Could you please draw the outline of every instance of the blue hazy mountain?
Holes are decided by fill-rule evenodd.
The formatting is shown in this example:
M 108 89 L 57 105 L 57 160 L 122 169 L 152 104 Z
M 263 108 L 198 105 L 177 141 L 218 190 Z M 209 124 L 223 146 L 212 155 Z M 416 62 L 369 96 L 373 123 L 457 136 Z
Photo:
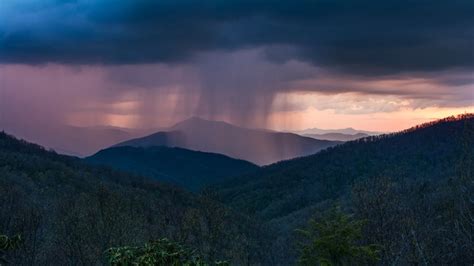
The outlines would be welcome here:
M 366 137 L 370 136 L 369 135 L 365 133 L 347 134 L 334 132 L 332 133 L 312 134 L 304 134 L 304 136 L 322 140 L 341 141 L 350 141 Z
M 313 154 L 327 148 L 342 143 L 337 141 L 320 140 L 291 133 L 285 133 L 259 129 L 252 129 L 240 127 L 228 123 L 217 121 L 212 121 L 194 117 L 177 124 L 165 131 L 161 131 L 141 138 L 134 139 L 119 143 L 115 146 L 124 146 L 143 147 L 158 146 L 179 147 L 192 150 L 224 154 L 228 156 L 252 162 L 259 165 L 264 165 L 274 163 L 280 161 Z

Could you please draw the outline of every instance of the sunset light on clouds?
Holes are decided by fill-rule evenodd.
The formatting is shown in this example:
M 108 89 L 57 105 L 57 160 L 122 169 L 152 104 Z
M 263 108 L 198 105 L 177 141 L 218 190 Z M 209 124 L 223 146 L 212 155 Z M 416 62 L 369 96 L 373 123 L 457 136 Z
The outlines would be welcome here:
M 474 88 L 472 43 L 474 33 L 470 1 L 458 1 L 447 9 L 438 3 L 414 6 L 412 12 L 402 12 L 403 3 L 393 1 L 370 4 L 363 1 L 347 7 L 341 0 L 330 4 L 320 0 L 306 4 L 280 0 L 274 7 L 237 1 L 209 3 L 198 6 L 190 2 L 182 5 L 177 2 L 122 1 L 111 6 L 107 0 L 94 2 L 81 0 L 64 2 L 24 0 L 20 1 L 3 1 L 0 5 L 0 96 L 0 125 L 3 129 L 22 132 L 40 125 L 111 126 L 146 129 L 165 127 L 192 116 L 227 121 L 238 125 L 291 131 L 310 127 L 329 128 L 356 128 L 383 132 L 400 130 L 422 122 L 451 115 L 474 111 Z M 446 17 L 450 21 L 440 27 L 432 14 Z M 163 15 L 173 11 L 173 16 L 142 13 L 148 7 Z M 282 15 L 286 9 L 294 10 L 294 14 Z M 380 17 L 373 18 L 374 12 L 379 12 Z M 220 10 L 218 17 L 211 9 Z

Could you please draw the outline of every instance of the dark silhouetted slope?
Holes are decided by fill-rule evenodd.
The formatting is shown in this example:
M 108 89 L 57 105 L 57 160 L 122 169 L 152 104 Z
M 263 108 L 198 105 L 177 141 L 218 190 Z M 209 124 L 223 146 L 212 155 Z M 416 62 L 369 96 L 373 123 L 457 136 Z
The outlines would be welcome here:
M 90 157 L 86 158 L 86 161 L 92 163 L 106 165 L 119 169 L 153 178 L 157 180 L 172 183 L 194 191 L 197 191 L 206 186 L 222 182 L 234 176 L 241 175 L 258 169 L 257 166 L 246 161 L 234 159 L 220 154 L 209 153 L 193 151 L 180 148 L 171 148 L 162 146 L 148 147 L 135 147 L 126 146 L 122 147 L 115 147 L 103 150 Z
M 107 168 L 92 166 L 77 158 L 61 155 L 48 151 L 37 145 L 18 140 L 10 136 L 0 132 L 0 234 L 12 235 L 20 234 L 23 240 L 20 248 L 10 254 L 9 261 L 14 265 L 101 265 L 105 263 L 104 251 L 111 247 L 130 245 L 141 245 L 149 241 L 166 237 L 187 245 L 197 250 L 210 260 L 225 259 L 237 264 L 252 264 L 261 261 L 261 255 L 257 255 L 255 245 L 261 246 L 258 225 L 248 219 L 236 214 L 204 195 L 200 196 L 136 175 L 128 174 Z
M 217 188 L 223 202 L 242 212 L 256 216 L 278 232 L 273 235 L 272 246 L 268 251 L 277 261 L 289 264 L 296 259 L 298 253 L 294 245 L 298 238 L 295 229 L 304 227 L 309 219 L 314 216 L 318 217 L 335 204 L 342 205 L 345 210 L 368 222 L 363 235 L 364 241 L 382 246 L 381 265 L 426 263 L 431 264 L 464 265 L 473 260 L 474 248 L 472 219 L 474 212 L 472 205 L 474 194 L 474 114 L 457 117 L 452 117 L 393 134 L 369 137 L 345 143 L 310 156 L 282 162 L 260 169 L 254 173 L 237 178 Z M 420 254 L 420 247 L 424 248 L 424 254 Z
M 424 124 L 398 133 L 369 137 L 349 142 L 328 149 L 314 155 L 278 163 L 261 169 L 253 174 L 240 177 L 220 188 L 221 194 L 224 202 L 248 213 L 257 215 L 267 220 L 287 216 L 315 205 L 324 200 L 341 196 L 347 193 L 347 189 L 355 180 L 381 176 L 388 176 L 396 179 L 417 180 L 429 180 L 434 181 L 454 176 L 458 165 L 469 151 L 469 158 L 472 159 L 473 146 L 466 147 L 466 141 L 473 142 L 474 136 L 473 128 L 474 120 L 474 115 L 465 115 L 458 118 L 449 118 L 431 123 Z

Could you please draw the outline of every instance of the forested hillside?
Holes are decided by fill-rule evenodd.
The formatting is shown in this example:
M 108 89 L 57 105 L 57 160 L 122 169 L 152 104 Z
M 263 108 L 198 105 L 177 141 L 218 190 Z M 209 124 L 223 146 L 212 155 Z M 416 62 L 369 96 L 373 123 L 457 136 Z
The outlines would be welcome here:
M 235 209 L 258 217 L 280 232 L 273 241 L 273 255 L 281 261 L 292 261 L 296 254 L 294 229 L 303 226 L 310 217 L 323 211 L 335 204 L 341 204 L 348 211 L 368 222 L 365 241 L 383 246 L 382 264 L 400 263 L 405 264 L 465 264 L 473 261 L 474 199 L 473 171 L 474 167 L 474 115 L 468 114 L 457 117 L 452 117 L 415 127 L 398 133 L 369 137 L 340 145 L 307 157 L 282 162 L 263 168 L 255 173 L 234 180 L 218 188 L 222 201 Z
M 114 147 L 103 150 L 90 157 L 86 158 L 86 161 L 95 164 L 107 165 L 119 169 L 149 177 L 157 180 L 174 184 L 193 191 L 198 191 L 204 187 L 225 181 L 233 177 L 257 170 L 257 166 L 249 162 L 235 159 L 219 154 L 200 152 L 188 150 L 180 148 L 171 148 L 162 146 L 146 147 L 125 147 Z
M 359 264 L 402 265 L 470 265 L 474 260 L 474 115 L 467 114 L 426 124 L 394 134 L 366 138 L 346 143 L 310 156 L 274 164 L 230 180 L 198 195 L 137 175 L 128 174 L 107 168 L 92 166 L 77 158 L 60 155 L 1 133 L 0 138 L 0 236 L 9 241 L 19 234 L 22 240 L 0 251 L 0 257 L 16 265 L 87 265 L 106 264 L 111 261 L 131 262 L 150 257 L 162 257 L 161 248 L 173 250 L 180 250 L 180 255 L 172 261 L 202 261 L 181 248 L 185 246 L 195 250 L 208 262 L 227 260 L 233 265 L 295 265 L 298 261 L 306 265 L 314 265 L 325 261 L 340 262 L 357 260 Z M 120 147 L 140 153 L 149 149 Z M 184 150 L 172 149 L 178 157 Z M 168 165 L 185 168 L 190 165 Z M 223 164 L 215 167 L 228 167 Z
M 106 264 L 106 258 L 104 253 L 108 248 L 120 246 L 140 246 L 150 240 L 157 240 L 166 237 L 197 250 L 207 261 L 226 260 L 238 264 L 256 263 L 263 257 L 257 253 L 263 251 L 261 241 L 260 229 L 256 223 L 234 213 L 212 200 L 205 194 L 199 196 L 137 176 L 122 173 L 108 169 L 88 166 L 81 160 L 47 151 L 36 145 L 21 141 L 0 132 L 0 235 L 14 236 L 21 235 L 22 242 L 16 250 L 8 252 L 5 258 L 14 265 L 89 265 Z

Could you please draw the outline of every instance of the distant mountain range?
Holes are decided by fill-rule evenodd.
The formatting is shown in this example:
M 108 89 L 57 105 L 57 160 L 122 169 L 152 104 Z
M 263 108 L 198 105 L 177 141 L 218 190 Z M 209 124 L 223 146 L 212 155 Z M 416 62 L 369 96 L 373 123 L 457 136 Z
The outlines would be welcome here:
M 108 149 L 102 150 L 94 155 L 85 159 L 89 163 L 109 166 L 129 172 L 153 178 L 159 181 L 171 183 L 192 191 L 198 191 L 203 187 L 225 181 L 233 177 L 254 171 L 259 167 L 246 161 L 234 159 L 220 154 L 208 153 L 188 150 L 180 148 L 173 148 L 161 146 L 145 147 L 134 147 L 124 146 L 122 147 L 113 147 Z
M 350 128 L 336 129 L 329 129 L 309 128 L 304 130 L 298 131 L 294 131 L 294 133 L 304 136 L 322 140 L 339 141 L 350 141 L 370 136 L 380 135 L 384 133 L 380 132 L 360 130 L 355 129 L 348 127 Z
M 263 165 L 274 163 L 278 161 L 309 155 L 324 149 L 342 143 L 337 141 L 320 140 L 291 133 L 274 132 L 269 130 L 244 128 L 218 121 L 210 121 L 194 117 L 177 124 L 165 131 L 161 131 L 145 137 L 130 140 L 120 143 L 114 146 L 122 146 L 143 147 L 158 146 L 179 147 L 192 150 L 217 153 Z
M 350 141 L 370 136 L 370 135 L 363 133 L 350 134 L 338 133 L 325 133 L 323 134 L 304 134 L 304 136 L 322 140 L 341 141 Z
M 383 132 L 368 131 L 355 129 L 348 127 L 350 128 L 336 129 L 328 129 L 310 128 L 298 131 L 294 131 L 294 133 L 302 135 L 306 135 L 311 134 L 320 135 L 330 133 L 338 133 L 346 135 L 354 135 L 362 133 L 362 134 L 371 136 L 374 135 L 379 135 L 385 133 Z
M 55 126 L 39 126 L 32 130 L 5 129 L 5 131 L 18 137 L 41 145 L 48 149 L 52 149 L 59 153 L 81 157 L 89 156 L 104 148 L 125 140 L 144 135 L 148 131 L 122 128 L 117 127 L 105 126 L 82 127 L 65 125 L 57 125 Z
M 206 120 L 194 117 L 176 124 L 172 127 L 159 129 L 138 129 L 107 126 L 98 126 L 84 127 L 65 125 L 36 126 L 34 130 L 28 130 L 19 126 L 2 128 L 7 132 L 23 139 L 42 145 L 48 149 L 52 149 L 59 153 L 81 157 L 91 156 L 100 150 L 129 140 L 148 135 L 152 132 L 156 132 L 153 137 L 146 140 L 151 142 L 149 146 L 164 145 L 162 146 L 179 147 L 194 150 L 224 154 L 233 157 L 250 161 L 262 165 L 273 163 L 278 161 L 312 154 L 320 150 L 342 142 L 353 140 L 371 135 L 376 135 L 380 133 L 349 128 L 344 129 L 326 130 L 314 128 L 290 133 L 285 133 L 262 129 L 248 129 L 222 122 Z M 233 143 L 223 144 L 226 138 L 234 139 Z M 336 143 L 314 141 L 307 138 L 329 141 L 336 141 Z M 267 151 L 250 154 L 260 148 Z M 242 150 L 247 146 L 248 152 Z

